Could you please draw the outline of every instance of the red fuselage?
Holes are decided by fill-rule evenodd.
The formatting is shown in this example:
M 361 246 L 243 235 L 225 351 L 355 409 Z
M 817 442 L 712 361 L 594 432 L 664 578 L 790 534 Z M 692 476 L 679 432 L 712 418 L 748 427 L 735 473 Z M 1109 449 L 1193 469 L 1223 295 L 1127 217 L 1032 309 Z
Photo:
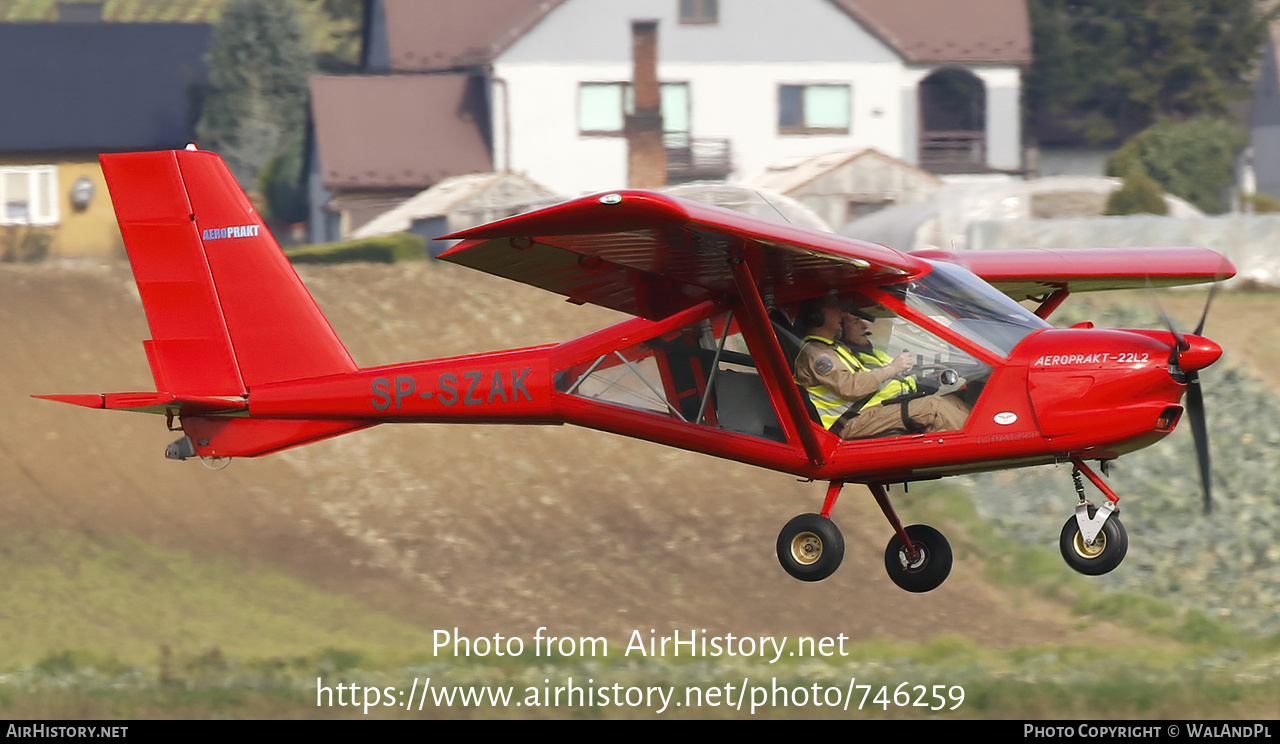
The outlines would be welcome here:
M 259 386 L 248 397 L 251 418 L 347 422 L 357 428 L 378 423 L 572 423 L 819 479 L 858 482 L 906 481 L 974 471 L 1048 463 L 1074 457 L 1107 460 L 1154 443 L 1171 432 L 1182 411 L 1180 402 L 1186 386 L 1170 373 L 1170 354 L 1176 340 L 1167 332 L 1090 329 L 1046 329 L 1030 335 L 992 373 L 963 431 L 844 441 L 815 426 L 824 461 L 815 466 L 796 443 L 763 440 L 555 391 L 555 373 L 598 352 L 599 338 L 622 339 L 643 320 L 631 322 L 563 344 L 364 369 L 353 373 Z M 1186 372 L 1212 364 L 1222 352 L 1211 340 L 1192 336 L 1179 361 Z M 200 454 L 229 456 L 247 453 L 211 450 Z

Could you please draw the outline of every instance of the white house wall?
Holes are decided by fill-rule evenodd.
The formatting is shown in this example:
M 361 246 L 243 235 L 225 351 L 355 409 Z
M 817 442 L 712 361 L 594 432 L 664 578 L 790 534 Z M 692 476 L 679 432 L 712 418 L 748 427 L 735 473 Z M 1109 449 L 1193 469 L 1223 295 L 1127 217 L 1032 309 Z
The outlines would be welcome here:
M 692 137 L 731 137 L 735 178 L 748 178 L 761 172 L 771 163 L 789 156 L 809 156 L 840 149 L 870 147 L 903 158 L 903 129 L 907 127 L 894 103 L 899 98 L 898 69 L 892 65 L 817 64 L 725 65 L 671 63 L 660 66 L 660 78 L 667 82 L 687 82 L 690 87 Z M 630 76 L 630 66 L 615 65 L 528 65 L 494 68 L 509 93 L 495 95 L 495 162 L 567 194 L 615 188 L 626 185 L 626 139 L 618 136 L 579 136 L 576 119 L 579 82 L 623 82 Z M 780 84 L 846 82 L 853 84 L 851 134 L 787 135 L 778 134 L 777 97 Z M 504 102 L 513 109 L 510 129 L 503 128 Z
M 775 61 L 846 61 L 850 59 L 897 63 L 900 57 L 828 0 L 721 0 L 718 24 L 679 24 L 678 0 L 568 0 L 548 14 L 541 22 L 500 55 L 500 61 L 507 63 L 540 62 L 631 62 L 631 20 L 658 20 L 659 28 L 660 60 L 721 63 Z
M 626 184 L 626 140 L 620 136 L 580 136 L 577 127 L 578 84 L 585 82 L 621 82 L 632 78 L 630 19 L 658 18 L 659 78 L 664 82 L 685 82 L 690 86 L 690 131 L 694 138 L 731 137 L 734 177 L 749 178 L 783 157 L 812 155 L 853 147 L 873 147 L 893 156 L 903 157 L 903 130 L 916 127 L 901 117 L 902 64 L 897 55 L 826 0 L 736 0 L 720 3 L 719 25 L 681 25 L 676 15 L 677 0 L 633 0 L 626 2 L 571 0 L 558 8 L 494 62 L 494 141 L 496 162 L 568 194 L 616 188 Z M 849 134 L 779 135 L 778 130 L 778 86 L 799 83 L 848 83 L 852 90 Z
M 717 24 L 680 24 L 677 0 L 567 0 L 493 61 L 493 138 L 496 164 L 527 176 L 565 194 L 575 194 L 623 187 L 627 180 L 626 139 L 620 136 L 582 136 L 577 125 L 579 83 L 627 81 L 632 77 L 632 19 L 657 19 L 659 80 L 689 84 L 691 137 L 732 139 L 733 178 L 748 180 L 779 159 L 870 147 L 913 164 L 918 162 L 918 83 L 937 67 L 907 67 L 900 56 L 828 0 L 726 0 L 719 3 L 720 16 Z M 846 134 L 779 134 L 778 127 L 779 85 L 847 82 L 851 87 L 850 131 Z M 988 161 L 993 168 L 1017 169 L 1022 158 L 1019 125 L 1020 73 L 1016 68 L 966 67 L 987 85 Z
M 1021 73 L 1015 68 L 1003 68 L 999 67 L 983 68 L 967 68 L 982 80 L 986 89 L 987 162 L 990 167 L 1003 170 L 1020 170 L 1022 166 L 1021 97 Z

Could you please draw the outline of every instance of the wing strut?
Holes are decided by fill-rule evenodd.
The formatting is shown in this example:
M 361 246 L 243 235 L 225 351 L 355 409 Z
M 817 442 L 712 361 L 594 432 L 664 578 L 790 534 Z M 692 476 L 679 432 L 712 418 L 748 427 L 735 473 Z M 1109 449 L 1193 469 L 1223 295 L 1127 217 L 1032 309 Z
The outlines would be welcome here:
M 1067 298 L 1070 294 L 1069 288 L 1065 287 L 1060 287 L 1044 298 L 1041 303 L 1034 312 L 1040 318 L 1046 320 Z
M 773 389 L 773 393 L 780 394 L 791 420 L 782 423 L 797 436 L 811 464 L 818 468 L 826 462 L 797 387 L 792 382 L 784 354 L 775 334 L 767 330 L 772 328 L 767 312 L 751 271 L 742 255 L 735 255 L 730 261 L 731 270 L 744 312 L 749 322 L 744 328 L 744 333 L 751 331 L 758 343 L 754 345 L 763 352 L 760 357 L 764 364 L 764 382 Z

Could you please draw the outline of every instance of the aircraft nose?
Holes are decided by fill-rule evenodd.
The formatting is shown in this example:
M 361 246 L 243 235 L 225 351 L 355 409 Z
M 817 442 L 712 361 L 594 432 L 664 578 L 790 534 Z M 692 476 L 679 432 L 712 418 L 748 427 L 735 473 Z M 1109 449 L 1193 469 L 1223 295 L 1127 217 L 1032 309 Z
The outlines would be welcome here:
M 1199 370 L 1211 365 L 1219 359 L 1222 353 L 1221 347 L 1210 339 L 1200 336 L 1189 335 L 1184 337 L 1189 347 L 1179 352 L 1178 357 L 1178 364 L 1181 369 L 1188 372 Z

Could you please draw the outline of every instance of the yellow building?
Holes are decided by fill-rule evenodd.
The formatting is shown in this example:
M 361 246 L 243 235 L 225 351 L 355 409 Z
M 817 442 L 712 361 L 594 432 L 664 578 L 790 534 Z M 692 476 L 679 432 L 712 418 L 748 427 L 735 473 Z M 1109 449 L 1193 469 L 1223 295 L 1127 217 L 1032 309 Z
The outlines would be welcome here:
M 59 157 L 42 154 L 22 157 L 11 155 L 0 157 L 0 201 L 4 206 L 4 215 L 0 220 L 0 250 L 11 260 L 37 258 L 39 253 L 50 255 L 123 255 L 123 246 L 102 172 L 96 157 L 65 155 Z

